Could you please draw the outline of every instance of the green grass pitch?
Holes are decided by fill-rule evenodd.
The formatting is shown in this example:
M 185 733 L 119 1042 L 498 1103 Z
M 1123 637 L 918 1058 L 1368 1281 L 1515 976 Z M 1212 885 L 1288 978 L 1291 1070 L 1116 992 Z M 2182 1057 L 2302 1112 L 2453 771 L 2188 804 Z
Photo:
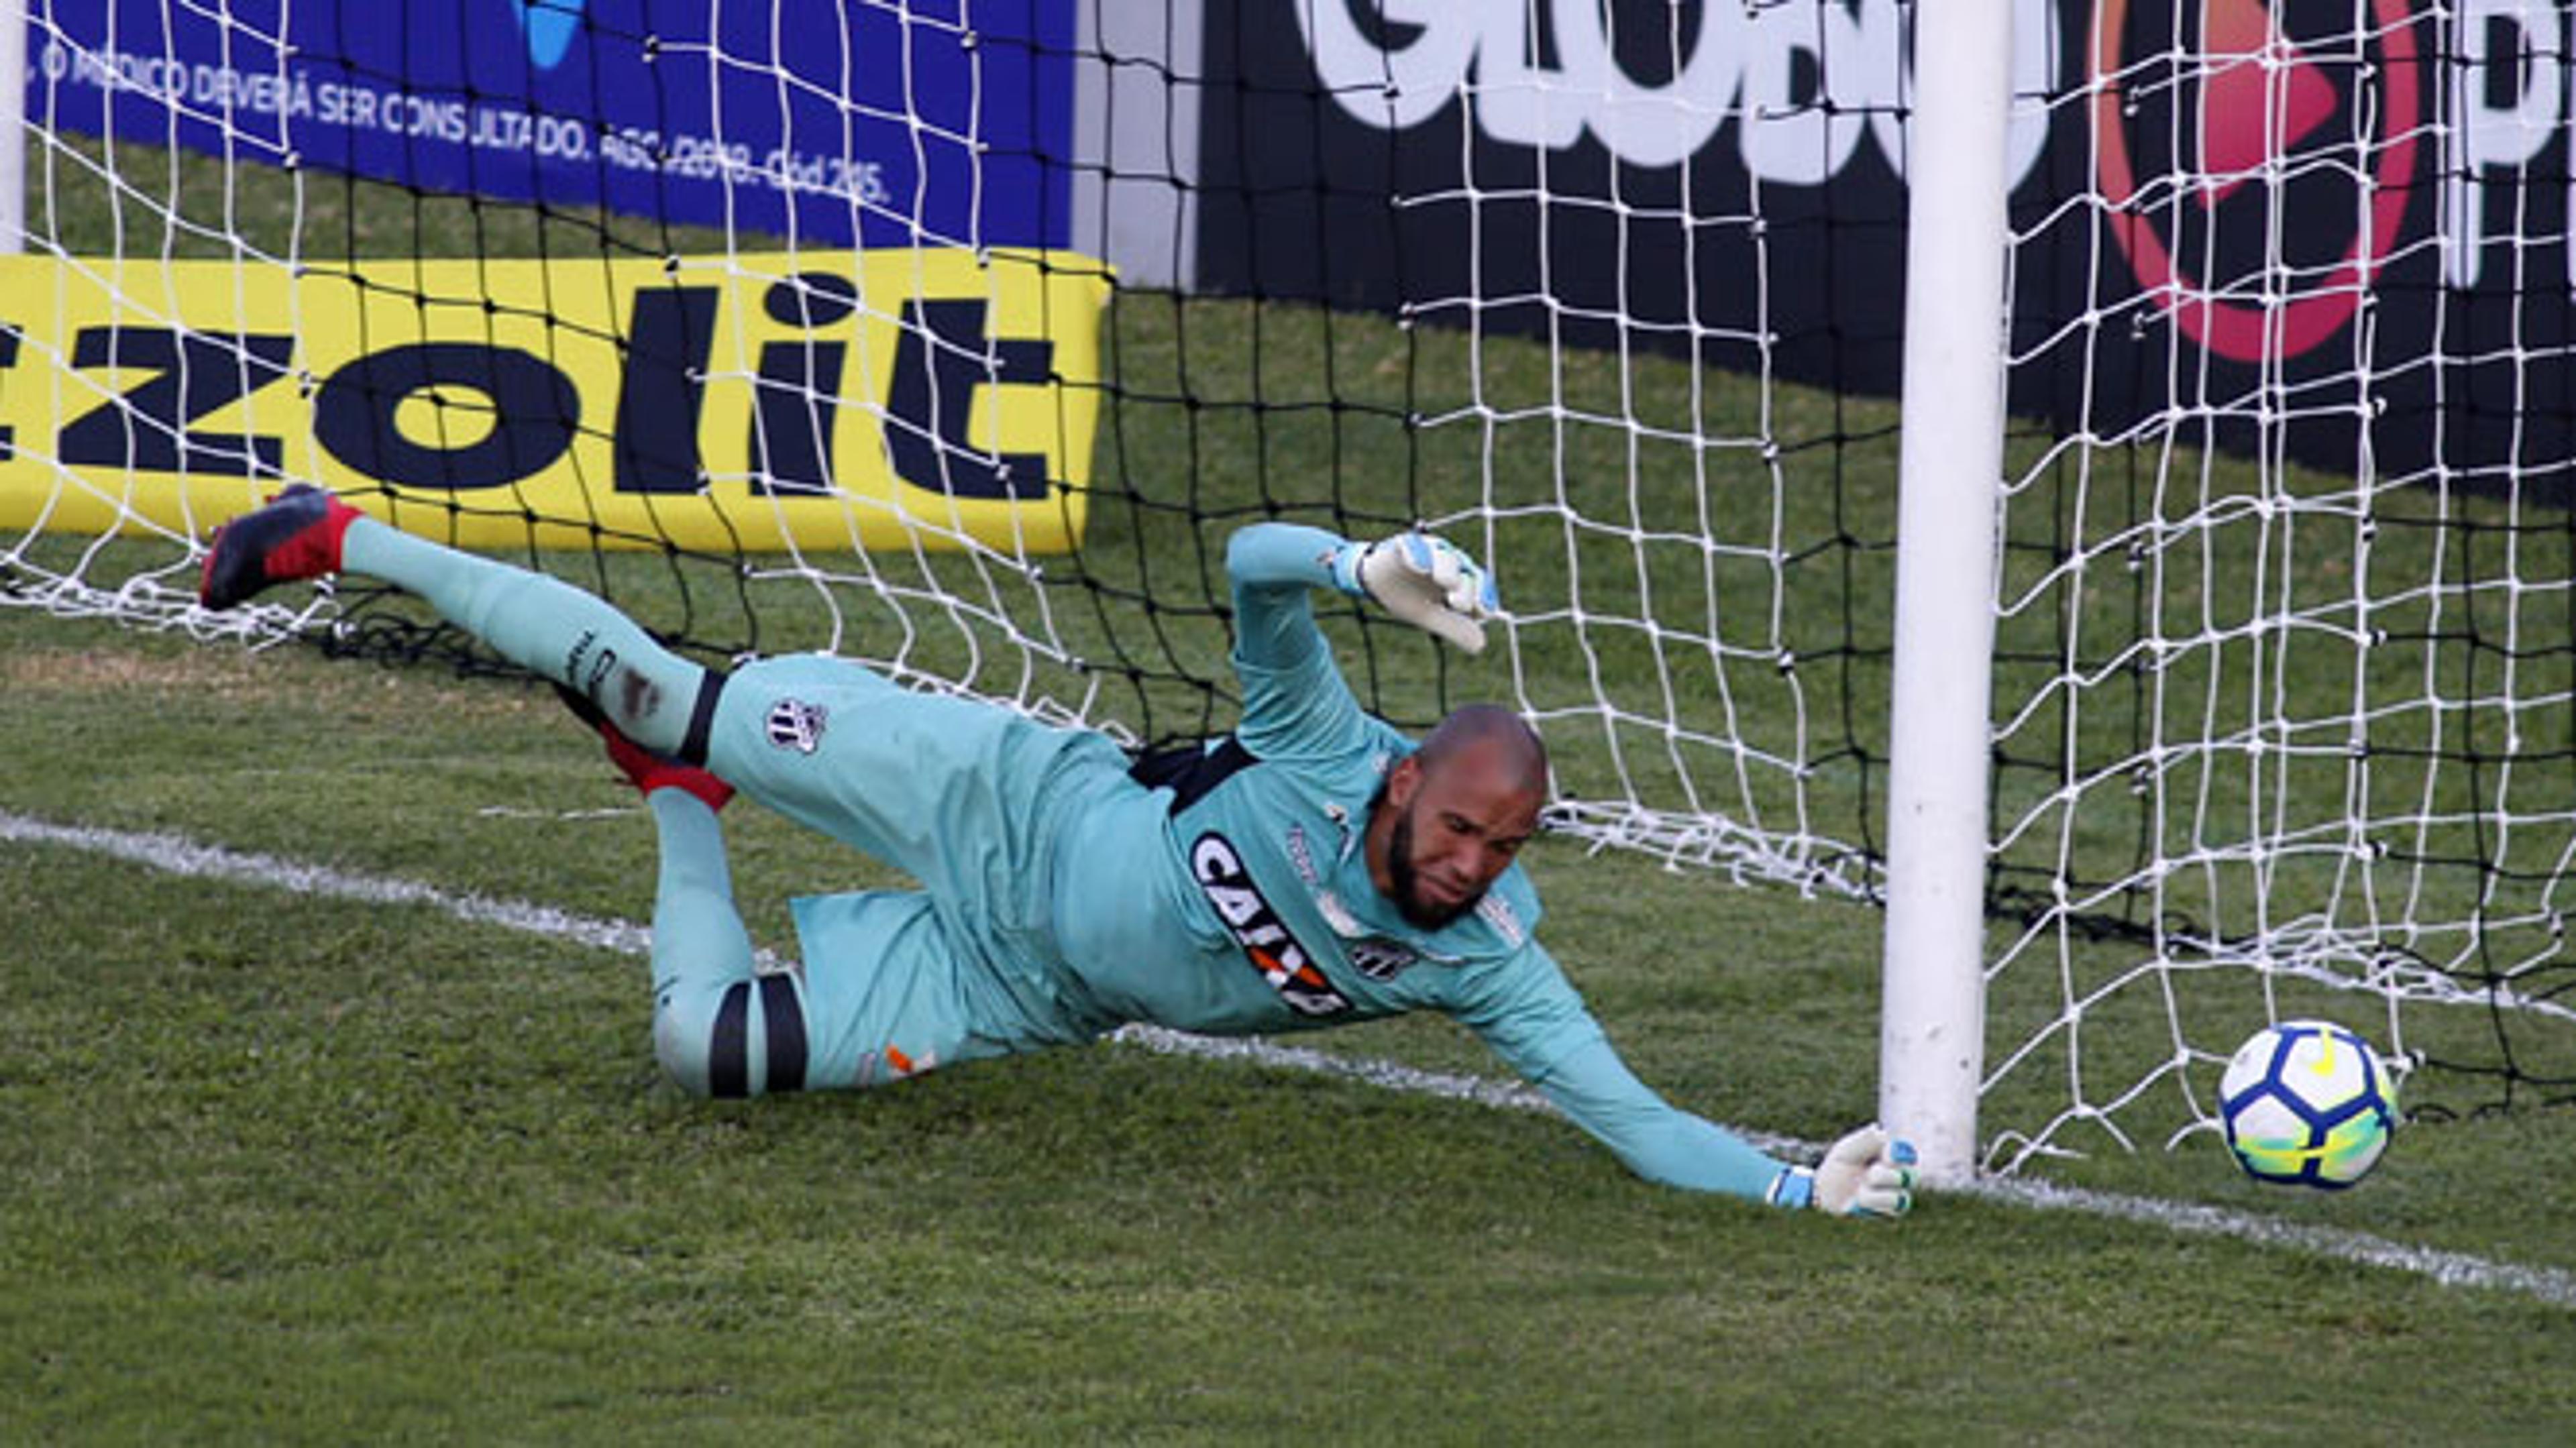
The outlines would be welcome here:
M 1560 1121 L 1291 1073 L 1106 1046 L 940 1072 L 886 1091 L 707 1106 L 658 1082 L 640 961 L 416 907 L 353 903 L 278 885 L 198 879 L 76 848 L 0 842 L 0 1349 L 0 1441 L 704 1441 L 785 1434 L 802 1441 L 1691 1442 L 1790 1434 L 1897 1441 L 2235 1439 L 2322 1432 L 2548 1442 L 2574 1413 L 2567 1305 L 2159 1225 L 1942 1196 L 1892 1227 L 1800 1218 L 1642 1185 Z M 294 649 L 249 655 L 13 615 L 0 625 L 0 724 L 13 755 L 0 808 L 15 817 L 183 839 L 630 921 L 649 910 L 650 828 L 582 734 L 530 687 L 328 663 Z M 1545 842 L 1530 862 L 1551 908 L 1548 936 L 1642 1075 L 1718 1119 L 1820 1139 L 1870 1111 L 1877 916 Z M 2552 1112 L 2412 1127 L 2363 1189 L 2334 1198 L 2255 1189 L 2208 1144 L 2064 1164 L 2053 1179 L 2565 1272 L 2576 1269 L 2576 1226 L 2551 1187 L 2572 1119 Z M 741 891 L 764 943 L 790 949 L 782 897 L 882 878 L 841 849 L 742 808 L 729 812 Z M 1351 1054 L 1491 1075 L 1480 1046 L 1444 1022 L 1415 1020 L 1302 1039 Z

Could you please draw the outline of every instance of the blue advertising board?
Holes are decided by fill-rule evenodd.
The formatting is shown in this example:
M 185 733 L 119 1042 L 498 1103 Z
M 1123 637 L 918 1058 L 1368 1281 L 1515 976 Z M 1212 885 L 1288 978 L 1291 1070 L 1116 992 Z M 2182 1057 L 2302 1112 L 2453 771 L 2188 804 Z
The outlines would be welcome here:
M 29 112 L 41 126 L 187 147 L 257 163 L 325 168 L 423 189 L 614 211 L 828 246 L 1064 246 L 1070 234 L 1074 0 L 295 0 L 233 0 L 218 10 L 145 0 L 31 0 Z

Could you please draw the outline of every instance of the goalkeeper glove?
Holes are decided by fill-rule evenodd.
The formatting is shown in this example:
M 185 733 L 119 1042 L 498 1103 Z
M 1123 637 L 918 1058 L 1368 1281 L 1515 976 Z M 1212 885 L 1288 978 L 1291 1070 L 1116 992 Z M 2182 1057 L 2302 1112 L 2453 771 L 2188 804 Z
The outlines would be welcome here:
M 1911 1210 L 1916 1151 L 1910 1142 L 1891 1139 L 1875 1125 L 1854 1130 L 1833 1144 L 1817 1167 L 1785 1167 L 1769 1188 L 1765 1198 L 1773 1205 L 1792 1208 L 1811 1207 L 1839 1216 L 1899 1217 Z
M 1498 596 L 1488 573 L 1468 554 L 1443 539 L 1418 531 L 1410 531 L 1371 544 L 1345 543 L 1330 558 L 1334 586 L 1349 596 L 1371 598 L 1393 615 L 1475 654 L 1486 643 L 1482 620 L 1499 612 Z

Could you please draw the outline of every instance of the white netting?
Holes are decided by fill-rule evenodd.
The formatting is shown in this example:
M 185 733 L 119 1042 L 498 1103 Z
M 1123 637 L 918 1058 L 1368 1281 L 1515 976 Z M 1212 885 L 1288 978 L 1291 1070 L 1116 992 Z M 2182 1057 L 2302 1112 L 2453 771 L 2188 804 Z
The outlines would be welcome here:
M 1555 746 L 1568 828 L 1749 878 L 1866 895 L 1877 869 L 1860 799 L 1880 753 L 1867 676 L 1883 667 L 1888 411 L 1774 398 L 1779 374 L 1885 376 L 1893 319 L 1834 315 L 1832 266 L 1883 270 L 1901 197 L 1887 188 L 1818 210 L 1819 181 L 1885 164 L 1895 138 L 1894 8 L 1806 6 L 1676 17 L 1568 8 L 1544 39 L 1433 9 L 1414 43 L 1329 3 L 1214 11 L 861 4 L 841 8 L 544 3 L 491 28 L 441 7 L 404 7 L 377 28 L 251 0 L 208 6 L 34 7 L 30 248 L 54 321 L 30 328 L 11 396 L 84 399 L 23 412 L 11 486 L 46 502 L 0 535 L 11 603 L 271 638 L 321 629 L 354 648 L 443 648 L 394 602 L 360 589 L 210 619 L 189 606 L 197 552 L 212 524 L 288 480 L 321 480 L 434 534 L 544 562 L 712 654 L 811 646 L 1151 738 L 1225 723 L 1223 535 L 1249 517 L 1285 516 L 1367 535 L 1426 520 L 1493 558 L 1511 606 L 1502 673 L 1461 682 L 1419 638 L 1332 613 L 1364 697 L 1414 724 L 1463 694 L 1509 693 Z M 1078 493 L 1052 454 L 1034 508 L 979 521 L 956 498 L 1010 492 L 1015 444 L 986 428 L 993 398 L 1043 384 L 1099 421 L 1059 439 L 1097 470 Z M 242 371 L 247 402 L 187 416 L 77 349 L 104 322 L 186 337 L 175 373 L 207 360 Z M 851 241 L 992 262 L 984 291 L 871 261 L 852 299 L 820 288 Z M 1071 366 L 1060 280 L 1094 254 L 1121 268 L 1094 367 Z M 856 413 L 895 472 L 947 495 L 902 513 L 836 478 Z M 94 407 L 174 446 L 83 460 L 55 444 L 69 414 Z M 630 439 L 688 408 L 727 413 L 676 463 Z M 528 428 L 552 469 L 470 477 L 497 435 Z M 1090 513 L 1080 553 L 1056 559 L 1033 533 L 1076 497 Z M 507 351 L 510 374 L 439 370 L 427 348 Z M 574 420 L 546 435 L 545 368 L 570 380 Z M 1020 288 L 1003 247 L 1061 248 Z M 362 395 L 344 369 L 398 356 Z M 292 344 L 264 361 L 244 337 L 266 329 Z M 731 502 L 712 523 L 689 507 L 700 491 Z M 680 295 L 722 287 L 710 322 Z M 906 403 L 904 368 L 941 385 Z M 688 557 L 615 552 L 671 539 Z
M 577 573 L 677 637 L 715 654 L 805 646 L 841 647 L 912 677 L 956 679 L 1037 708 L 1065 685 L 1076 646 L 1053 626 L 1039 579 L 1092 455 L 1101 265 L 1063 251 L 1065 177 L 1047 151 L 1066 137 L 1064 17 L 1029 5 L 970 35 L 955 15 L 875 3 L 785 18 L 773 7 L 601 3 L 399 6 L 365 18 L 256 0 L 204 5 L 29 5 L 25 256 L 9 260 L 7 450 L 0 458 L 0 603 L 232 638 L 315 636 L 378 651 L 441 647 L 373 593 L 289 590 L 220 617 L 194 607 L 197 561 L 214 524 L 292 481 L 322 482 L 413 528 Z
M 1991 959 L 1990 1098 L 1994 1161 L 2207 1123 L 2216 1064 L 2292 998 L 2360 1026 L 2401 1057 L 2566 1082 L 2565 874 L 2576 842 L 2576 670 L 2564 367 L 2558 279 L 2565 258 L 2564 160 L 2544 187 L 2529 164 L 2565 121 L 2517 111 L 2513 146 L 2494 144 L 2495 92 L 2560 74 L 2560 19 L 2545 6 L 2469 6 L 2456 31 L 2404 4 L 2098 6 L 2079 66 L 2046 96 L 2067 163 L 2016 209 L 2014 399 L 2055 421 L 2020 447 L 2008 489 L 1997 715 L 1996 879 L 2023 922 Z M 2444 230 L 2506 276 L 2471 292 L 2456 251 L 2444 276 Z M 2508 11 L 2544 44 L 2488 51 L 2489 18 Z M 2487 238 L 2456 209 L 2483 187 Z

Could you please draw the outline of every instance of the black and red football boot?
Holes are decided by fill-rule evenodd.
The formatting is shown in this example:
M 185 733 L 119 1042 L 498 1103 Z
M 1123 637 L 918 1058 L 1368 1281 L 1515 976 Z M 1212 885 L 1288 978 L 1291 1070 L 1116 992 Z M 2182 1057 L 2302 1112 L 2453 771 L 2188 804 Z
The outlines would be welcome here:
M 220 526 L 212 537 L 200 574 L 199 601 L 210 610 L 229 609 L 277 583 L 317 578 L 340 570 L 342 541 L 349 524 L 363 514 L 331 494 L 308 484 L 292 485 L 262 507 Z

